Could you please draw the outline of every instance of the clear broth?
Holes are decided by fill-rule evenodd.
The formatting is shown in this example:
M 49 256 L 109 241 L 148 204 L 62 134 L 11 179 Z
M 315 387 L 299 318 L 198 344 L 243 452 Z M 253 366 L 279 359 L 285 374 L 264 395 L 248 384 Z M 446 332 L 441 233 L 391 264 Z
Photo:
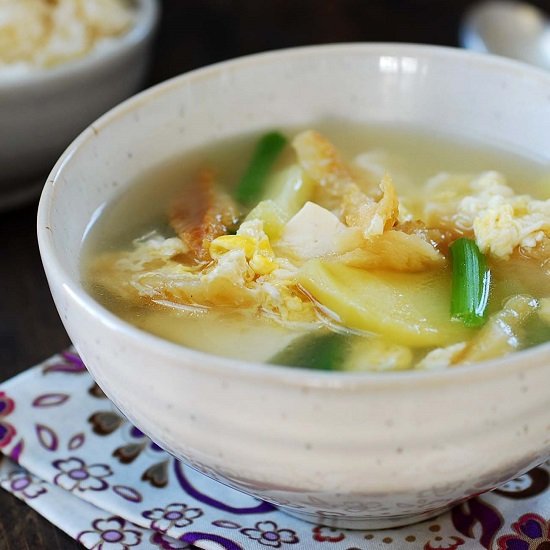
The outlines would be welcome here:
M 135 306 L 107 293 L 90 279 L 88 267 L 96 256 L 106 251 L 130 248 L 132 240 L 154 229 L 167 236 L 173 234 L 166 221 L 166 213 L 170 199 L 190 183 L 198 169 L 205 166 L 212 167 L 221 178 L 221 184 L 230 189 L 238 181 L 246 166 L 258 136 L 254 135 L 219 143 L 181 156 L 146 172 L 131 186 L 131 190 L 122 194 L 102 211 L 86 236 L 83 249 L 83 280 L 91 295 L 112 312 L 137 327 L 178 344 L 226 357 L 265 362 L 304 332 L 299 328 L 284 328 L 268 319 L 253 317 L 236 311 L 183 308 L 168 310 L 159 306 Z M 317 125 L 316 129 L 326 134 L 348 160 L 360 153 L 375 149 L 385 150 L 392 160 L 390 168 L 398 193 L 405 194 L 439 172 L 475 174 L 488 170 L 497 170 L 505 175 L 509 183 L 517 192 L 528 193 L 538 199 L 550 198 L 550 165 L 484 144 L 461 140 L 449 135 L 438 135 L 419 128 L 364 127 L 331 123 Z M 525 287 L 535 289 L 537 296 L 550 296 L 550 276 L 533 278 L 529 272 L 517 274 L 512 267 L 496 274 L 497 302 L 499 295 L 514 291 L 514 281 L 519 276 Z M 550 339 L 550 330 L 535 323 L 530 328 L 530 346 Z M 290 162 L 290 154 L 280 160 L 281 165 Z M 296 132 L 287 130 L 289 137 Z

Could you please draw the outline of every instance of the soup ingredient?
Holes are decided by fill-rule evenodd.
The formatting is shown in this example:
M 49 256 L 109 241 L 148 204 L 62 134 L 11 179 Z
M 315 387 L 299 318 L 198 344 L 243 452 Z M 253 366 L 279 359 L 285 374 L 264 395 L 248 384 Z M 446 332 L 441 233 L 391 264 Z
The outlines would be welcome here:
M 527 321 L 537 310 L 539 305 L 536 299 L 527 295 L 516 295 L 508 299 L 505 303 L 502 310 L 492 315 L 485 326 L 474 336 L 457 359 L 465 364 L 502 356 L 523 347 L 522 331 Z
M 264 200 L 258 203 L 247 216 L 245 221 L 254 220 L 260 220 L 263 224 L 263 228 L 267 236 L 271 239 L 275 240 L 279 238 L 289 218 L 286 212 L 273 200 Z
M 456 342 L 466 338 L 469 330 L 451 321 L 448 310 L 449 281 L 445 271 L 430 271 L 418 273 L 401 273 L 364 270 L 321 260 L 311 260 L 305 264 L 298 274 L 298 280 L 303 288 L 316 300 L 335 314 L 344 326 L 363 331 L 384 335 L 393 342 L 415 348 Z
M 460 238 L 453 242 L 450 248 L 453 274 L 452 281 L 451 312 L 453 318 L 460 320 L 468 327 L 477 327 L 485 323 L 490 287 L 490 271 L 485 258 L 474 241 L 470 239 Z
M 277 132 L 272 132 L 265 135 L 260 139 L 254 152 L 253 156 L 247 169 L 236 189 L 235 194 L 236 199 L 244 205 L 250 206 L 257 202 L 261 197 L 263 193 L 266 180 L 270 170 L 285 146 L 287 142 L 286 138 L 281 134 Z
M 169 214 L 169 222 L 176 233 L 187 246 L 194 260 L 200 262 L 205 262 L 211 260 L 209 251 L 211 242 L 218 237 L 238 228 L 239 218 L 239 207 L 228 194 L 215 186 L 214 173 L 210 170 L 202 170 L 198 175 L 193 191 L 193 196 L 186 190 L 180 193 L 171 204 Z
M 550 200 L 542 201 L 534 199 L 528 195 L 518 195 L 506 184 L 501 176 L 490 171 L 485 177 L 474 180 L 471 185 L 476 194 L 463 198 L 458 208 L 457 219 L 464 226 L 471 225 L 480 248 L 484 252 L 505 260 L 510 257 L 514 249 L 519 247 L 526 252 L 532 251 L 544 240 L 550 228 Z
M 265 231 L 270 239 L 278 239 L 290 218 L 295 215 L 312 196 L 315 183 L 306 177 L 298 167 L 294 165 L 289 168 L 282 170 L 267 180 L 265 187 L 263 199 L 247 215 L 246 220 L 258 219 L 263 222 Z
M 359 194 L 360 190 L 353 178 L 351 173 L 344 163 L 335 147 L 323 136 L 317 132 L 310 130 L 296 135 L 292 143 L 300 167 L 309 178 L 318 183 L 314 199 L 315 202 L 330 210 L 337 210 L 340 218 L 345 207 L 342 201 L 343 197 Z
M 550 230 L 550 199 L 538 200 L 526 194 L 517 194 L 506 182 L 503 175 L 493 171 L 488 171 L 475 178 L 448 176 L 439 177 L 428 186 L 432 199 L 426 202 L 425 217 L 431 223 L 446 226 L 454 226 L 464 233 L 472 233 L 480 250 L 485 254 L 498 259 L 508 260 L 518 248 L 525 254 L 536 256 L 540 247 L 547 241 Z
M 246 220 L 260 219 L 264 225 L 264 230 L 270 239 L 278 239 L 290 218 L 296 214 L 313 195 L 314 182 L 307 178 L 297 166 L 291 166 L 268 179 L 265 186 L 263 199 L 248 213 Z
M 154 232 L 132 242 L 127 250 L 115 247 L 100 252 L 91 263 L 89 274 L 93 287 L 112 299 L 125 316 L 129 307 L 140 316 L 134 323 L 172 340 L 210 351 L 212 342 L 235 342 L 235 349 L 226 351 L 229 356 L 326 370 L 377 371 L 444 368 L 489 359 L 550 340 L 546 300 L 550 293 L 548 273 L 550 246 L 550 212 L 545 212 L 547 201 L 516 193 L 496 171 L 475 175 L 442 173 L 415 187 L 412 178 L 397 172 L 405 187 L 397 187 L 384 166 L 368 164 L 345 160 L 335 146 L 319 132 L 308 130 L 295 136 L 290 149 L 278 157 L 284 141 L 268 133 L 257 145 L 247 172 L 261 175 L 237 203 L 234 182 L 243 181 L 236 170 L 201 168 L 175 195 L 168 209 L 169 228 L 160 206 Z M 515 210 L 497 232 L 483 222 L 486 210 L 506 203 Z M 376 154 L 377 163 L 390 156 Z M 208 338 L 200 336 L 201 330 L 208 330 Z M 520 225 L 532 233 L 521 234 Z M 223 344 L 214 348 L 223 354 Z M 269 333 L 274 340 L 265 345 Z
M 307 201 L 312 200 L 313 195 L 317 184 L 307 176 L 297 165 L 294 164 L 289 167 L 282 170 L 277 173 L 269 179 L 266 185 L 264 199 L 271 200 L 279 207 L 284 214 L 287 221 L 300 210 Z
M 309 368 L 320 370 L 339 370 L 345 361 L 350 349 L 351 336 L 340 333 L 332 332 L 326 332 L 322 334 L 310 334 L 300 337 L 270 359 L 268 363 L 282 365 L 290 365 L 298 367 Z
M 313 304 L 296 289 L 296 267 L 286 259 L 275 257 L 266 234 L 263 230 L 261 221 L 251 220 L 242 224 L 235 235 L 226 235 L 212 241 L 208 250 L 213 260 L 204 264 L 188 261 L 189 248 L 177 236 L 165 239 L 157 233 L 150 233 L 132 242 L 132 250 L 121 253 L 117 251 L 102 254 L 92 265 L 94 283 L 112 296 L 121 296 L 133 304 L 168 304 L 206 307 L 237 308 L 253 311 L 258 311 L 280 323 L 292 323 L 297 322 L 311 326 L 318 326 L 318 318 Z
M 262 224 L 257 220 L 252 220 L 242 224 L 238 231 L 235 235 L 228 235 L 220 237 L 211 243 L 210 249 L 210 253 L 213 259 L 217 259 L 230 250 L 242 250 L 248 263 L 254 274 L 253 276 L 260 275 L 267 275 L 279 267 L 279 264 L 272 249 L 268 236 L 263 230 Z
M 311 131 L 305 131 L 295 137 L 293 144 L 300 164 L 307 175 L 318 183 L 319 188 L 314 201 L 327 208 L 334 211 L 342 217 L 347 225 L 360 228 L 366 238 L 373 235 L 378 235 L 391 228 L 397 220 L 399 211 L 399 206 L 396 193 L 390 176 L 386 174 L 379 185 L 381 197 L 378 201 L 368 196 L 361 188 L 354 176 L 345 164 L 334 146 L 323 136 L 317 132 Z
M 410 369 L 414 360 L 414 355 L 410 347 L 393 343 L 383 338 L 362 338 L 356 337 L 354 344 L 350 353 L 345 359 L 340 368 L 347 371 L 374 371 L 379 372 L 394 371 L 398 371 Z
M 125 0 L 0 0 L 0 71 L 17 65 L 33 67 L 47 68 L 85 56 L 98 46 L 127 32 L 133 24 L 136 15 L 131 2 Z
M 433 245 L 418 234 L 410 234 L 396 229 L 373 237 L 356 249 L 335 257 L 332 261 L 363 269 L 383 269 L 391 271 L 416 272 L 443 267 L 445 263 L 445 258 Z
M 479 331 L 475 333 L 469 342 L 462 342 L 443 348 L 437 348 L 431 351 L 416 365 L 416 369 L 430 370 L 439 369 L 460 364 L 467 364 L 504 356 L 525 346 L 525 332 L 527 323 L 539 308 L 538 301 L 527 295 L 515 295 L 506 300 L 502 310 L 490 316 L 486 325 Z
M 429 352 L 417 363 L 415 368 L 418 370 L 439 370 L 453 365 L 459 362 L 460 357 L 467 345 L 467 342 L 461 342 L 442 348 L 437 348 Z
M 361 245 L 362 239 L 360 229 L 353 227 L 349 227 L 342 223 L 335 214 L 316 204 L 308 201 L 297 214 L 286 223 L 278 241 L 277 247 L 291 257 L 304 260 L 326 256 L 331 254 L 344 253 Z

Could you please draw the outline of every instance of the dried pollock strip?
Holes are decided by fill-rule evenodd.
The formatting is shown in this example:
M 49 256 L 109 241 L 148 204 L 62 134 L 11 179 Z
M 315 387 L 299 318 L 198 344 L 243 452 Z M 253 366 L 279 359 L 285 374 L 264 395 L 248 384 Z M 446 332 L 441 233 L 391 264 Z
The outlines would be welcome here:
M 316 202 L 329 209 L 336 212 L 348 225 L 361 228 L 365 238 L 380 234 L 389 229 L 397 222 L 399 205 L 396 193 L 389 175 L 384 176 L 380 185 L 381 197 L 378 202 L 364 193 L 343 161 L 334 145 L 323 136 L 317 132 L 309 130 L 298 134 L 293 141 L 293 146 L 296 152 L 300 165 L 309 178 L 317 182 L 319 186 L 316 196 Z
M 343 195 L 359 189 L 350 172 L 343 162 L 337 150 L 326 138 L 316 131 L 308 130 L 297 135 L 292 142 L 302 169 L 325 190 L 328 195 L 340 201 Z
M 444 227 L 433 227 L 429 226 L 421 220 L 416 219 L 396 224 L 393 229 L 411 235 L 417 236 L 446 256 L 448 255 L 449 244 L 464 235 Z
M 407 234 L 401 231 L 393 230 L 373 237 L 364 243 L 362 247 L 335 257 L 330 260 L 363 269 L 376 269 L 407 272 L 419 272 L 443 266 L 444 256 L 428 242 L 416 234 Z
M 348 225 L 353 226 L 360 227 L 365 238 L 380 235 L 389 230 L 396 224 L 399 214 L 399 204 L 396 192 L 390 176 L 386 174 L 383 178 L 380 184 L 381 198 L 377 203 L 361 192 L 350 193 L 344 197 L 344 216 Z
M 211 260 L 209 249 L 210 243 L 216 238 L 227 233 L 238 225 L 239 219 L 239 208 L 229 195 L 215 188 L 215 181 L 213 172 L 209 170 L 202 170 L 198 175 L 196 185 L 194 185 L 192 196 L 187 190 L 183 192 L 174 199 L 169 210 L 169 223 L 179 237 L 189 248 L 192 258 L 199 262 L 207 262 Z

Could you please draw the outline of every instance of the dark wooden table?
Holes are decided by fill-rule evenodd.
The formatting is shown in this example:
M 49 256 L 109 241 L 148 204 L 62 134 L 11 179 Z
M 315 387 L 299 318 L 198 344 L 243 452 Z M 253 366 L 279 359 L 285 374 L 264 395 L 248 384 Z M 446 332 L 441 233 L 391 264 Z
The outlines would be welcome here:
M 162 18 L 148 85 L 200 66 L 249 53 L 294 46 L 321 43 L 362 41 L 391 41 L 457 45 L 460 17 L 472 0 L 239 0 L 164 0 Z M 69 342 L 51 299 L 39 257 L 35 235 L 36 204 L 31 204 L 0 215 L 1 254 L 0 262 L 0 382 L 10 377 L 67 346 Z M 7 493 L 0 491 L 0 550 L 46 549 L 51 550 L 79 548 L 76 543 L 29 508 Z M 550 9 L 550 0 L 534 0 L 539 7 Z

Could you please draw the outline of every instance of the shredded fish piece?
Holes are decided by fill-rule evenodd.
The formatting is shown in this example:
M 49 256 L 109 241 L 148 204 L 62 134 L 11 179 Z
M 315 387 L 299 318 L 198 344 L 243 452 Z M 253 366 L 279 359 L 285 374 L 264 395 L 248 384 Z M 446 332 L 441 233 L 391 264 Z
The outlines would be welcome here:
M 365 194 L 354 179 L 351 172 L 345 165 L 335 147 L 323 136 L 317 132 L 311 131 L 305 131 L 294 138 L 293 143 L 301 167 L 308 176 L 319 184 L 320 192 L 316 202 L 327 208 L 337 212 L 342 219 L 350 226 L 360 227 L 365 238 L 383 233 L 397 222 L 399 214 L 399 204 L 393 184 L 389 175 L 384 176 L 380 184 L 381 198 L 377 201 Z
M 375 269 L 408 272 L 418 272 L 443 266 L 445 259 L 442 254 L 429 243 L 417 235 L 404 233 L 395 229 L 373 237 L 365 242 L 363 246 L 347 253 L 330 258 L 330 261 L 364 269 Z
M 394 226 L 398 220 L 399 212 L 399 204 L 396 192 L 390 176 L 387 173 L 382 179 L 380 184 L 381 198 L 377 203 L 360 192 L 347 193 L 344 197 L 344 214 L 346 222 L 349 226 L 361 227 L 364 238 L 380 235 Z
M 321 134 L 312 130 L 308 130 L 297 135 L 292 142 L 300 164 L 305 173 L 320 186 L 320 200 L 314 201 L 332 210 L 340 207 L 341 200 L 344 195 L 356 192 L 360 190 L 351 173 L 345 165 L 335 147 Z
M 216 189 L 213 172 L 209 170 L 202 170 L 198 175 L 192 198 L 187 190 L 178 195 L 170 206 L 169 218 L 170 224 L 176 233 L 187 246 L 195 259 L 200 262 L 207 262 L 211 260 L 209 249 L 212 241 L 237 226 L 239 219 L 239 209 L 234 200 L 226 193 Z

